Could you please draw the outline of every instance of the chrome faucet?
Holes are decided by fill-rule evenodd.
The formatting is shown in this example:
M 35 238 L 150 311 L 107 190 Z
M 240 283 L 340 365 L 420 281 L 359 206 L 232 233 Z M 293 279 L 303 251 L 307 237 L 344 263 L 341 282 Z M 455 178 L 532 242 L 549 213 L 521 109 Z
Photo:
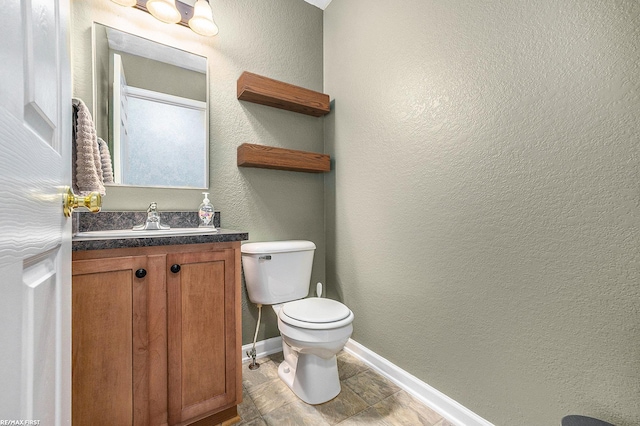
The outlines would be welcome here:
M 170 226 L 161 224 L 160 221 L 160 216 L 157 210 L 157 202 L 152 202 L 147 210 L 147 218 L 145 224 L 135 226 L 131 229 L 136 230 L 163 230 L 170 229 Z

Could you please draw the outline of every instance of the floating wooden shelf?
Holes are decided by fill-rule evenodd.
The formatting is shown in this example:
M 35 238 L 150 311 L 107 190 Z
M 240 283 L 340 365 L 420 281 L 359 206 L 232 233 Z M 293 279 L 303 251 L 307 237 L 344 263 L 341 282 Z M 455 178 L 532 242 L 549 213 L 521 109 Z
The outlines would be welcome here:
M 280 148 L 246 143 L 239 146 L 237 150 L 237 165 L 240 167 L 250 167 L 315 173 L 330 172 L 330 155 Z
M 328 95 L 265 77 L 244 71 L 237 81 L 237 99 L 287 110 L 318 117 L 328 114 L 330 111 L 330 101 Z

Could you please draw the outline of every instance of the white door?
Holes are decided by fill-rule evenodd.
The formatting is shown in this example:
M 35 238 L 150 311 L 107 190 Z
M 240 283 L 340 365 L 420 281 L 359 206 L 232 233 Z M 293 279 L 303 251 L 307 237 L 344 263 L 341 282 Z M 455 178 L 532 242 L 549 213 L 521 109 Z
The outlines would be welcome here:
M 62 210 L 62 187 L 70 184 L 71 140 L 71 87 L 68 50 L 69 0 L 3 0 L 1 5 L 0 48 L 0 420 L 38 420 L 40 425 L 70 424 L 71 342 L 70 308 L 71 302 L 71 267 L 70 252 L 71 220 L 64 217 Z
M 113 118 L 113 133 L 114 179 L 115 183 L 123 183 L 123 163 L 122 152 L 125 147 L 128 147 L 128 95 L 126 78 L 122 61 L 121 55 L 114 53 L 113 56 Z

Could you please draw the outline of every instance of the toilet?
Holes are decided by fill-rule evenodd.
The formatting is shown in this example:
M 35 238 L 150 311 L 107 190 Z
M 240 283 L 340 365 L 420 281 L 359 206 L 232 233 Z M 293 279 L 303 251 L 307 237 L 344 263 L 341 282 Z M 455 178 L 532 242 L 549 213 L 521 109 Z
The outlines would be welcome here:
M 248 295 L 251 302 L 261 305 L 271 305 L 278 316 L 278 327 L 282 337 L 284 360 L 278 368 L 279 377 L 300 399 L 310 404 L 320 404 L 335 398 L 340 392 L 336 355 L 345 345 L 352 333 L 353 314 L 348 307 L 338 301 L 319 297 L 306 298 L 309 289 L 315 244 L 309 241 L 293 240 L 285 241 L 246 243 L 241 246 L 243 268 Z

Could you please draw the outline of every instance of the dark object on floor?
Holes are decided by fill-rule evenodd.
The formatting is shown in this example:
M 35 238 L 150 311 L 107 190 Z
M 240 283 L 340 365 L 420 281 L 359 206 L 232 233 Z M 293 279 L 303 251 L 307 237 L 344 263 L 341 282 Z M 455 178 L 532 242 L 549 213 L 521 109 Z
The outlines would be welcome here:
M 561 425 L 564 426 L 616 426 L 612 424 L 604 421 L 589 417 L 578 415 L 571 415 L 565 416 L 562 420 Z

